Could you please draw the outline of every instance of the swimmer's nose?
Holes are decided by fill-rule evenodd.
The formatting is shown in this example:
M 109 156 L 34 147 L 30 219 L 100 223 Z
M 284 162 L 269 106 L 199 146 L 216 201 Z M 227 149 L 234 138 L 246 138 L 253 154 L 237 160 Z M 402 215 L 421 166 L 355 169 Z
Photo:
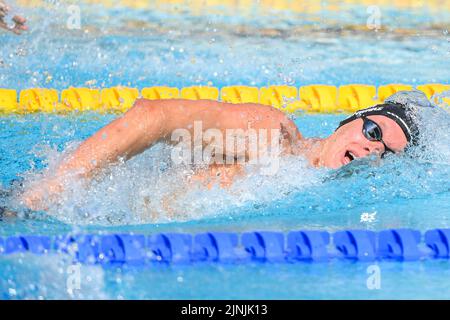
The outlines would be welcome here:
M 381 142 L 375 141 L 371 141 L 365 148 L 365 149 L 368 153 L 368 155 L 373 154 L 382 154 L 385 152 L 384 147 L 384 146 Z

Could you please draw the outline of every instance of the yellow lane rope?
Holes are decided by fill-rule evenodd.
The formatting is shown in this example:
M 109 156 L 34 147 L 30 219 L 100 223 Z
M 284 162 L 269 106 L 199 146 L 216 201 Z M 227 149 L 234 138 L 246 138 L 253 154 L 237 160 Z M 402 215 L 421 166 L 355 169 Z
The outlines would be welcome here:
M 131 107 L 137 98 L 141 97 L 153 100 L 178 98 L 194 100 L 205 99 L 234 103 L 245 103 L 249 102 L 270 105 L 287 112 L 333 113 L 346 112 L 354 112 L 381 102 L 390 95 L 398 91 L 415 89 L 424 92 L 430 100 L 434 96 L 435 102 L 450 105 L 450 100 L 449 96 L 437 99 L 442 92 L 450 90 L 450 84 L 425 84 L 416 86 L 401 84 L 390 84 L 377 87 L 372 85 L 356 84 L 343 85 L 339 87 L 319 84 L 298 87 L 283 85 L 276 85 L 258 88 L 250 86 L 228 86 L 220 88 L 207 86 L 196 86 L 180 88 L 165 86 L 157 86 L 144 88 L 140 91 L 136 88 L 123 87 L 121 86 L 101 89 L 77 88 L 71 87 L 60 92 L 54 89 L 42 88 L 33 88 L 21 90 L 20 93 L 11 89 L 0 89 L 0 114 L 26 114 L 38 112 L 57 113 L 64 113 L 88 111 L 101 112 L 124 112 Z

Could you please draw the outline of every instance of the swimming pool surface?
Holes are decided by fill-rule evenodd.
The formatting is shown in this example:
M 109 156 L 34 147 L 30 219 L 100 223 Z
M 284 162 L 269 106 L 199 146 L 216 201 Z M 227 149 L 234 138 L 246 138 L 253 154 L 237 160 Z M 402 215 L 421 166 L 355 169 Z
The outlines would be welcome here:
M 183 11 L 175 14 L 162 11 L 82 6 L 84 23 L 81 30 L 65 30 L 65 8 L 61 5 L 50 8 L 25 9 L 34 30 L 20 37 L 0 33 L 0 87 L 18 89 L 40 87 L 61 89 L 71 86 L 105 87 L 123 85 L 141 88 L 154 85 L 188 86 L 201 84 L 219 86 L 239 84 L 257 86 L 273 84 L 303 85 L 316 83 L 338 85 L 350 83 L 374 84 L 405 83 L 414 85 L 432 82 L 449 83 L 448 63 L 450 54 L 448 30 L 449 10 L 417 12 L 413 15 L 391 8 L 382 8 L 385 30 L 377 32 L 352 32 L 351 24 L 366 24 L 366 6 L 350 6 L 344 15 L 324 10 L 314 16 L 303 17 L 279 12 L 259 19 L 215 14 L 193 15 Z M 46 212 L 28 213 L 19 218 L 0 221 L 0 236 L 23 234 L 57 235 L 72 232 L 132 232 L 150 234 L 161 232 L 243 231 L 264 230 L 288 231 L 300 229 L 321 230 L 411 228 L 422 230 L 450 227 L 450 116 L 442 109 L 438 116 L 432 113 L 427 129 L 431 147 L 417 159 L 405 157 L 388 157 L 382 160 L 365 159 L 337 171 L 311 169 L 299 158 L 283 158 L 280 170 L 271 178 L 250 172 L 249 177 L 238 179 L 230 190 L 194 188 L 171 202 L 171 214 L 147 215 L 142 200 L 150 195 L 155 203 L 162 201 L 183 185 L 184 172 L 170 167 L 169 148 L 158 145 L 126 163 L 115 166 L 99 177 L 85 189 L 77 186 L 67 193 L 62 203 Z M 368 263 L 339 261 L 323 263 L 267 264 L 252 263 L 239 265 L 200 264 L 179 266 L 105 268 L 98 266 L 81 266 L 81 288 L 72 294 L 67 292 L 67 268 L 71 265 L 65 256 L 0 255 L 0 299 L 112 298 L 116 299 L 301 299 L 351 298 L 356 299 L 450 298 L 450 262 L 446 260 L 430 260 L 418 262 L 377 262 L 381 271 L 381 290 L 369 290 L 366 284 Z M 72 148 L 117 116 L 85 113 L 62 116 L 42 114 L 0 117 L 0 204 L 22 212 L 15 193 L 18 181 L 26 182 L 36 178 L 45 167 L 51 167 L 61 158 L 63 150 Z M 308 137 L 329 135 L 346 115 L 312 115 L 298 114 L 293 116 L 301 132 Z M 373 222 L 361 222 L 362 213 L 375 213 Z M 399 33 L 399 29 L 418 31 Z M 278 31 L 269 33 L 269 27 Z

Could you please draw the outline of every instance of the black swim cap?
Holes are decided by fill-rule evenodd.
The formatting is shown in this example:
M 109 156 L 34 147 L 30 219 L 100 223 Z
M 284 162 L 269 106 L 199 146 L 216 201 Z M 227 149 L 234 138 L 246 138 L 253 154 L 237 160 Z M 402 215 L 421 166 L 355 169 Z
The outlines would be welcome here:
M 416 122 L 412 116 L 411 112 L 404 104 L 394 103 L 389 102 L 387 103 L 381 104 L 365 109 L 359 110 L 353 115 L 341 122 L 336 130 L 348 123 L 357 119 L 373 115 L 382 115 L 387 117 L 395 121 L 401 128 L 405 135 L 408 142 L 412 145 L 416 145 L 418 142 L 418 138 L 419 130 Z
M 414 90 L 412 91 L 400 91 L 387 98 L 384 103 L 365 109 L 356 112 L 355 114 L 341 122 L 336 130 L 348 123 L 352 121 L 366 116 L 375 115 L 383 115 L 395 121 L 400 126 L 406 137 L 408 142 L 408 146 L 414 146 L 419 144 L 419 121 L 420 109 L 425 108 L 433 108 L 435 107 L 426 96 L 423 92 Z

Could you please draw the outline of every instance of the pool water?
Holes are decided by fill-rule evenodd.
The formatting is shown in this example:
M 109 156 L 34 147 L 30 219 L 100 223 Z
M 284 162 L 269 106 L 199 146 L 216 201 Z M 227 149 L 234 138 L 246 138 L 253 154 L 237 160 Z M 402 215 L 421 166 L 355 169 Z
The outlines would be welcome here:
M 448 227 L 450 217 L 449 186 L 450 167 L 448 161 L 425 161 L 417 163 L 407 159 L 385 158 L 381 164 L 363 163 L 336 172 L 306 168 L 296 159 L 290 159 L 273 179 L 265 180 L 255 175 L 237 182 L 228 192 L 218 190 L 194 192 L 179 203 L 180 216 L 147 221 L 128 203 L 139 202 L 142 193 L 151 192 L 157 197 L 161 191 L 145 182 L 147 170 L 149 177 L 153 174 L 148 160 L 154 154 L 164 160 L 157 148 L 149 150 L 118 168 L 130 174 L 133 184 L 118 173 L 110 172 L 99 182 L 86 191 L 80 190 L 59 207 L 47 214 L 36 213 L 30 217 L 2 222 L 1 235 L 28 234 L 63 234 L 69 232 L 132 232 L 150 234 L 157 232 L 178 232 L 227 231 L 316 229 L 332 231 L 346 229 L 358 229 L 379 230 L 388 228 L 407 227 L 425 230 L 438 227 Z M 382 274 L 382 290 L 368 290 L 366 285 L 368 264 L 337 261 L 326 263 L 219 265 L 198 265 L 149 268 L 135 267 L 121 269 L 81 266 L 82 288 L 70 296 L 66 290 L 67 269 L 70 265 L 68 257 L 55 255 L 47 257 L 25 256 L 20 255 L 0 257 L 1 286 L 4 298 L 200 298 L 448 298 L 448 285 L 449 261 L 404 262 L 379 262 Z M 33 153 L 31 146 L 42 144 L 62 150 L 66 144 L 86 137 L 115 116 L 84 115 L 71 117 L 35 115 L 17 118 L 1 118 L 1 138 L 8 147 L 1 160 L 3 187 L 8 188 L 10 181 L 28 170 L 33 161 L 31 173 L 39 171 L 51 157 L 58 157 L 58 151 L 44 151 Z M 300 116 L 295 120 L 301 130 L 308 136 L 320 136 L 330 132 L 342 116 Z M 363 212 L 376 213 L 374 222 L 360 222 Z M 132 177 L 133 172 L 143 180 Z M 291 182 L 294 173 L 297 181 Z M 237 192 L 239 196 L 226 194 Z
M 411 228 L 423 231 L 434 228 L 448 228 L 450 224 L 450 116 L 446 110 L 441 109 L 428 113 L 425 134 L 428 148 L 413 159 L 405 156 L 361 160 L 339 170 L 312 169 L 300 158 L 283 158 L 279 172 L 269 178 L 251 170 L 247 177 L 238 179 L 228 191 L 217 187 L 209 190 L 197 186 L 171 202 L 171 215 L 161 210 L 156 217 L 147 215 L 142 199 L 151 196 L 157 204 L 178 189 L 186 175 L 182 170 L 170 167 L 170 148 L 160 144 L 127 162 L 115 166 L 106 171 L 85 189 L 76 185 L 64 196 L 64 200 L 46 212 L 25 213 L 18 200 L 19 180 L 26 185 L 39 177 L 42 171 L 53 167 L 65 153 L 118 116 L 89 113 L 63 116 L 42 114 L 0 117 L 0 204 L 19 211 L 19 218 L 0 220 L 0 236 L 23 234 L 57 235 L 72 232 L 133 232 L 147 234 L 162 232 L 244 231 L 263 230 L 289 231 L 299 229 L 321 230 Z M 200 84 L 219 86 L 240 84 L 260 86 L 271 84 L 302 85 L 316 83 L 339 85 L 349 83 L 382 84 L 402 82 L 414 85 L 431 82 L 448 83 L 448 62 L 450 55 L 448 32 L 438 26 L 448 24 L 448 11 L 422 12 L 411 19 L 402 11 L 387 7 L 384 12 L 388 32 L 350 32 L 349 26 L 356 23 L 365 24 L 367 7 L 350 7 L 344 16 L 323 10 L 318 17 L 305 18 L 280 12 L 257 19 L 212 14 L 196 16 L 183 12 L 174 14 L 161 11 L 81 6 L 85 23 L 81 31 L 64 29 L 65 6 L 59 5 L 49 8 L 25 9 L 34 30 L 20 38 L 0 33 L 0 87 L 19 89 L 34 87 L 49 87 L 61 89 L 71 86 L 106 87 L 116 85 L 126 85 L 140 88 L 153 85 L 187 86 Z M 365 298 L 450 298 L 450 261 L 432 260 L 417 262 L 376 262 L 381 271 L 381 289 L 369 290 L 367 284 L 369 264 L 341 261 L 325 263 L 265 264 L 252 263 L 239 265 L 198 264 L 179 266 L 105 268 L 98 266 L 80 266 L 81 285 L 79 290 L 68 292 L 67 283 L 71 264 L 64 255 L 36 256 L 22 255 L 0 256 L 0 299 L 54 299 L 61 298 L 164 299 Z M 332 132 L 345 115 L 315 115 L 295 114 L 292 118 L 306 137 L 324 137 Z M 278 36 L 268 36 L 260 31 L 269 26 L 279 31 Z M 375 213 L 373 222 L 361 222 L 362 213 Z M 399 35 L 399 28 L 418 31 Z M 299 32 L 285 33 L 295 27 Z M 47 15 L 53 19 L 41 19 Z
M 448 83 L 447 67 L 450 51 L 448 24 L 450 20 L 450 9 L 444 7 L 404 9 L 381 7 L 380 31 L 365 28 L 368 21 L 367 5 L 345 5 L 338 1 L 323 2 L 323 10 L 313 13 L 291 13 L 283 11 L 270 11 L 263 14 L 250 14 L 231 8 L 212 15 L 207 9 L 204 14 L 195 14 L 181 9 L 174 13 L 155 9 L 106 8 L 99 6 L 80 5 L 81 29 L 68 30 L 69 14 L 67 4 L 48 4 L 35 8 L 23 8 L 24 15 L 28 17 L 31 30 L 19 38 L 5 33 L 0 33 L 0 84 L 4 87 L 19 89 L 35 87 L 49 87 L 61 90 L 71 86 L 108 87 L 118 85 L 127 85 L 141 88 L 146 86 L 161 85 L 179 86 L 204 85 L 222 86 L 239 84 L 261 86 L 272 84 L 287 84 L 292 85 L 323 84 L 340 85 L 350 83 L 379 85 L 393 83 L 421 84 L 430 82 Z M 331 10 L 326 6 L 338 3 L 343 11 Z

